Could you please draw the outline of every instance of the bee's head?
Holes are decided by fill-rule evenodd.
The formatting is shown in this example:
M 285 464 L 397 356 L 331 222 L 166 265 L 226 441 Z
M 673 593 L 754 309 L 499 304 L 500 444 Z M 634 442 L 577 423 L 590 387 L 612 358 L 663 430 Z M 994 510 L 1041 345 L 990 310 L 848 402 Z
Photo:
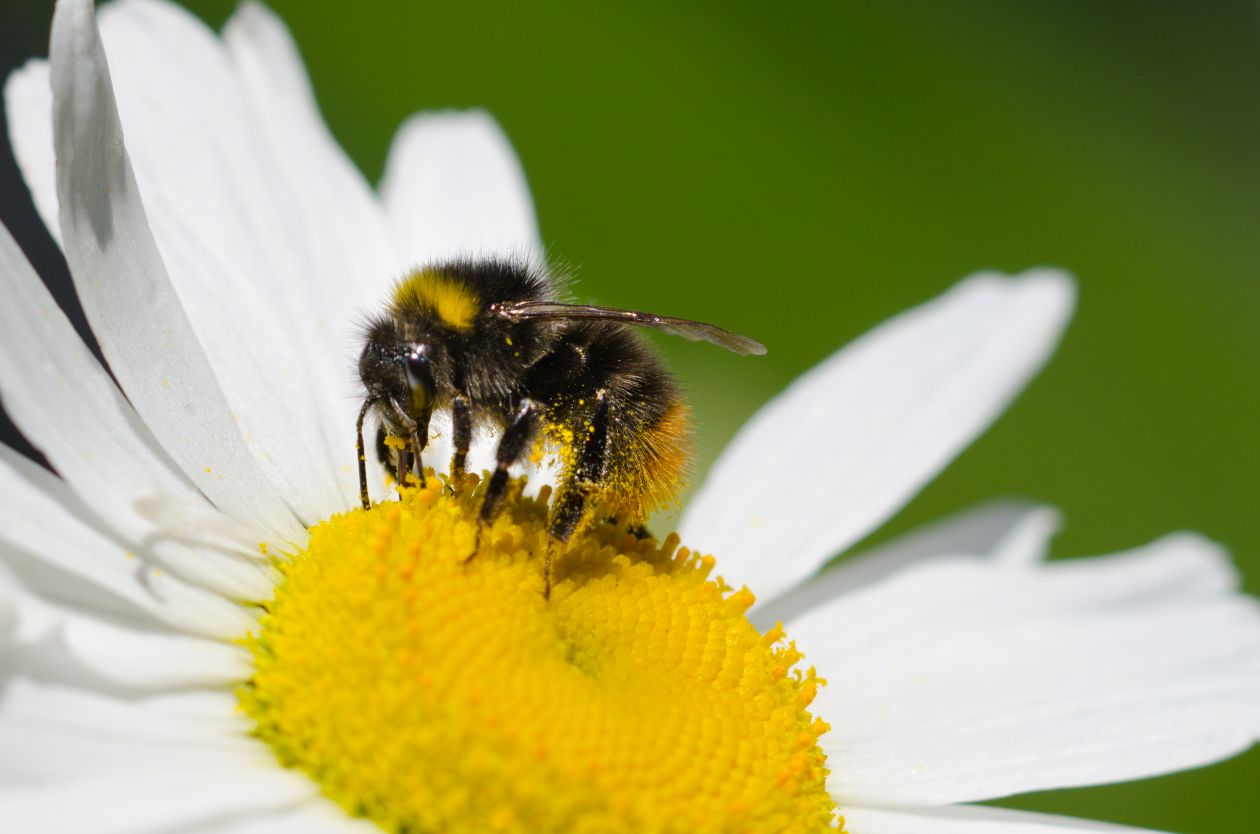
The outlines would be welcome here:
M 390 413 L 389 403 L 398 403 L 413 419 L 432 411 L 437 395 L 437 386 L 433 366 L 435 351 L 428 341 L 407 341 L 400 338 L 392 322 L 381 320 L 369 325 L 358 365 L 359 374 L 370 400 L 384 407 L 384 413 Z

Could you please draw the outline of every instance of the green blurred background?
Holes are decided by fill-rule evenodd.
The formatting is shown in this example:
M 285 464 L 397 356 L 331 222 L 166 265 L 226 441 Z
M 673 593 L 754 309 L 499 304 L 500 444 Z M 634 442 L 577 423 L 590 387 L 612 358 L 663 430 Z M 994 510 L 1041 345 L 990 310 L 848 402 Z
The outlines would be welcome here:
M 1260 233 L 1260 6 L 1253 2 L 1064 2 L 730 3 L 358 3 L 275 0 L 301 46 L 331 128 L 371 180 L 378 179 L 393 129 L 418 108 L 482 106 L 497 114 L 525 163 L 551 252 L 580 268 L 580 292 L 591 300 L 707 319 L 756 336 L 771 348 L 768 357 L 750 361 L 677 340 L 658 342 L 692 390 L 699 421 L 702 470 L 755 408 L 805 369 L 863 331 L 978 269 L 1060 265 L 1077 273 L 1080 310 L 1055 361 L 1000 422 L 875 538 L 881 539 L 994 496 L 1024 495 L 1062 507 L 1068 524 L 1054 546 L 1059 555 L 1099 554 L 1139 544 L 1177 527 L 1201 530 L 1231 546 L 1253 591 L 1260 590 Z M 1126 785 L 1039 795 L 1004 804 L 1196 834 L 1252 834 L 1260 817 L 1260 751 L 1209 769 Z M 64 280 L 56 252 L 34 220 L 6 153 L 1 171 L 3 218 L 55 286 Z M 6 69 L 45 50 L 49 5 L 13 1 L 0 7 L 0 60 Z M 231 13 L 231 0 L 200 0 L 186 4 L 216 27 Z

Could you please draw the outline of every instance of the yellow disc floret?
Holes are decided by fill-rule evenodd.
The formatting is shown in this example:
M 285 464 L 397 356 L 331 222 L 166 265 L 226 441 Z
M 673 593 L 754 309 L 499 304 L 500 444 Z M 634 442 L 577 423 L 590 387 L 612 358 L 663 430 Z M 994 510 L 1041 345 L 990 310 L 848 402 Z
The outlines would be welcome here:
M 679 548 L 677 538 L 639 541 L 609 525 L 597 525 L 558 553 L 551 600 L 544 599 L 541 566 L 548 547 L 545 499 L 511 499 L 473 557 L 479 495 L 471 490 L 452 497 L 432 478 L 428 488 L 403 490 L 402 500 L 338 516 L 312 530 L 309 549 L 280 563 L 284 577 L 251 645 L 256 672 L 240 694 L 244 708 L 283 763 L 305 771 L 350 812 L 370 819 L 387 831 L 414 834 L 669 834 L 778 834 L 834 830 L 836 818 L 818 738 L 828 727 L 806 711 L 821 680 L 794 667 L 801 656 L 777 628 L 762 636 L 744 617 L 753 597 L 709 578 L 714 561 Z

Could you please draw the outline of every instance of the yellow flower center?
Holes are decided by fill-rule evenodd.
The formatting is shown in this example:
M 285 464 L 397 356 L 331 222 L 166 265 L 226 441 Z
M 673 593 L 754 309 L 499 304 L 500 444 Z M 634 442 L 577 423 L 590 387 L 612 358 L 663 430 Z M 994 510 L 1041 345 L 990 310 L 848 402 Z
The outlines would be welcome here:
M 777 628 L 762 636 L 744 617 L 753 595 L 708 578 L 715 562 L 678 547 L 678 538 L 639 541 L 609 525 L 599 525 L 558 551 L 551 600 L 543 599 L 542 560 L 547 551 L 546 499 L 512 499 L 473 553 L 480 490 L 445 496 L 434 478 L 427 488 L 403 490 L 402 500 L 336 517 L 312 529 L 309 549 L 283 562 L 283 577 L 257 635 L 250 637 L 256 672 L 240 694 L 242 705 L 283 764 L 303 770 L 350 813 L 371 819 L 386 831 L 425 834 L 516 832 L 523 834 L 776 834 L 834 830 L 835 807 L 824 786 L 827 772 L 817 738 L 829 728 L 806 711 L 821 680 L 794 667 L 801 656 Z

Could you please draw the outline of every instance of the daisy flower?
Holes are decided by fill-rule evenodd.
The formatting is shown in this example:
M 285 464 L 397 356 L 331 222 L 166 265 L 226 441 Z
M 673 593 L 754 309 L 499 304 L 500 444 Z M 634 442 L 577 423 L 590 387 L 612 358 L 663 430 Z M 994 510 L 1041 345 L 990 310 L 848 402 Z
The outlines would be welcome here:
M 688 506 L 679 536 L 640 542 L 604 524 L 577 539 L 558 565 L 552 599 L 540 595 L 547 490 L 515 497 L 468 568 L 476 496 L 444 493 L 436 478 L 366 511 L 356 508 L 355 397 L 346 372 L 355 318 L 380 303 L 392 277 L 412 265 L 455 254 L 505 252 L 542 260 L 524 176 L 499 129 L 479 112 L 416 116 L 397 136 L 379 195 L 365 183 L 322 125 L 298 55 L 281 23 L 259 5 L 244 4 L 219 38 L 182 10 L 155 0 L 124 0 L 95 13 L 90 0 L 61 0 L 55 9 L 50 58 L 16 72 L 4 89 L 15 150 L 36 204 L 65 255 L 109 371 L 87 351 L 7 233 L 0 234 L 0 394 L 15 423 L 52 464 L 55 474 L 0 446 L 0 830 L 91 833 L 228 832 L 802 832 L 844 829 L 855 834 L 1035 834 L 1119 828 L 967 804 L 1029 791 L 1138 778 L 1208 764 L 1249 747 L 1260 731 L 1260 617 L 1219 547 L 1192 532 L 1174 534 L 1121 555 L 1045 563 L 1055 511 L 1016 502 L 986 506 L 821 570 L 897 510 L 1002 410 L 1051 353 L 1074 304 L 1071 280 L 1056 271 L 977 276 L 874 330 L 805 375 L 749 421 Z

